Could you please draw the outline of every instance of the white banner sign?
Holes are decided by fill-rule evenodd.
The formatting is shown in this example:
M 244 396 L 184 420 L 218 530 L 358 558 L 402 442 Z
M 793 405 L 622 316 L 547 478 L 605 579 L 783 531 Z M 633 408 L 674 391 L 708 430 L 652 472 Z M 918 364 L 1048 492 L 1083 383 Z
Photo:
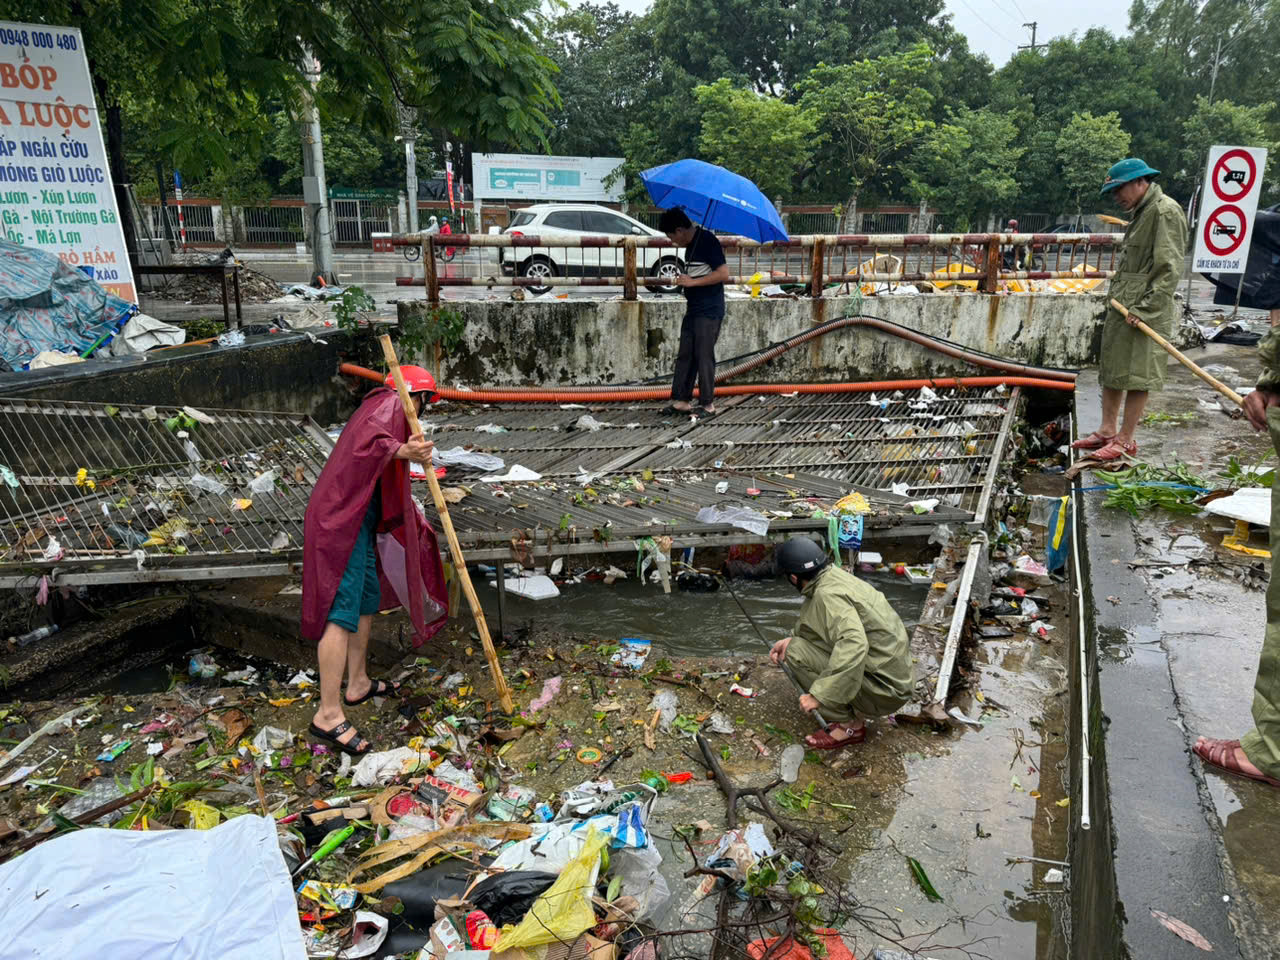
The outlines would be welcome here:
M 1241 146 L 1215 146 L 1210 149 L 1195 241 L 1192 270 L 1199 273 L 1244 274 L 1252 237 L 1252 228 L 1259 200 L 1267 155 L 1267 149 Z
M 135 304 L 137 300 L 80 29 L 0 21 L 0 238 L 53 253 L 65 262 L 79 268 L 117 296 Z M 114 56 L 111 51 L 98 51 L 101 56 Z
M 624 178 L 620 175 L 610 182 L 610 177 L 624 162 L 623 158 L 582 157 L 473 153 L 472 158 L 472 187 L 476 197 L 493 199 L 607 201 L 619 202 L 624 197 Z

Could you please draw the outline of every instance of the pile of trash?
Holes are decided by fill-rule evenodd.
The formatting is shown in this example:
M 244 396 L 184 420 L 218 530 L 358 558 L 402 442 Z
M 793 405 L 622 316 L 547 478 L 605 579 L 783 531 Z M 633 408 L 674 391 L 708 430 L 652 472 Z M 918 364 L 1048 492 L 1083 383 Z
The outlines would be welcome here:
M 251 267 L 236 257 L 231 248 L 227 247 L 214 255 L 193 251 L 175 254 L 171 262 L 182 265 L 219 265 L 231 262 L 238 266 L 240 299 L 242 303 L 269 303 L 280 297 L 283 292 L 280 283 Z M 164 279 L 168 281 L 147 292 L 147 296 L 160 299 L 194 303 L 222 303 L 222 285 L 219 277 L 203 275 L 175 275 Z M 231 296 L 231 285 L 228 279 L 228 296 Z

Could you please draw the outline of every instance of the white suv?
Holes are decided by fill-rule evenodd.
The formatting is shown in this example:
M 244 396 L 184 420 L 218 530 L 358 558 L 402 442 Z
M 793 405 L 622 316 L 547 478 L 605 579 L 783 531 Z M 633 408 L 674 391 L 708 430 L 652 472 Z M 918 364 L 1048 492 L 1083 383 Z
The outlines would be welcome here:
M 532 278 L 621 276 L 623 272 L 623 251 L 620 241 L 627 236 L 664 237 L 662 233 L 620 212 L 595 204 L 538 204 L 516 211 L 503 234 L 536 236 L 552 241 L 547 247 L 498 247 L 498 259 L 503 274 Z M 641 248 L 636 251 L 637 271 L 653 279 L 644 285 L 651 291 L 672 291 L 674 278 L 686 269 L 675 248 Z M 616 242 L 608 247 L 556 247 L 555 240 L 576 241 L 585 236 L 600 236 Z M 536 295 L 550 290 L 551 286 L 529 287 Z

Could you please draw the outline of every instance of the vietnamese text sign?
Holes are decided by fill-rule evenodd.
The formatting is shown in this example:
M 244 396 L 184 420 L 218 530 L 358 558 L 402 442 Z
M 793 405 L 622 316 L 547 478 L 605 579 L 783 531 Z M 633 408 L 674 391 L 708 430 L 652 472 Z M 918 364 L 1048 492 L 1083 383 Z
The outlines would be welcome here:
M 1193 270 L 1200 273 L 1244 274 L 1251 240 L 1251 231 L 1258 204 L 1267 154 L 1264 148 L 1231 146 L 1214 146 L 1210 151 L 1200 208 L 1193 258 Z
M 582 157 L 475 153 L 472 158 L 472 181 L 475 194 L 480 197 L 494 199 L 607 201 L 622 201 L 624 189 L 624 177 L 613 175 L 624 162 L 623 158 Z
M 82 269 L 113 294 L 133 303 L 137 301 L 80 29 L 0 21 L 0 235 L 6 240 L 55 253 L 61 260 Z

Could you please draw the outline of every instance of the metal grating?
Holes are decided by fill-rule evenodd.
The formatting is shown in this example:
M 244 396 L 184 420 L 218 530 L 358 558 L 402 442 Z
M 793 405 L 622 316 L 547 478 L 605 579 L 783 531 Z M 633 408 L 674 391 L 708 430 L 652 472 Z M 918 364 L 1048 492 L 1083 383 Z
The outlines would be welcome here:
M 26 585 L 54 569 L 78 572 L 57 578 L 61 584 L 216 578 L 286 572 L 301 559 L 303 516 L 310 491 L 334 442 L 308 418 L 293 414 L 219 410 L 200 412 L 200 421 L 186 431 L 165 424 L 183 411 L 173 408 L 0 398 L 0 462 L 10 473 L 0 473 L 0 586 Z M 253 491 L 249 484 L 269 471 L 274 479 L 262 493 Z M 223 492 L 201 488 L 193 478 L 197 474 L 225 487 Z M 236 509 L 240 499 L 252 501 L 246 509 Z M 55 540 L 62 553 L 49 549 Z
M 670 535 L 681 545 L 761 540 L 731 526 L 699 524 L 695 514 L 704 506 L 741 504 L 771 515 L 771 531 L 825 529 L 826 521 L 805 516 L 857 489 L 878 509 L 870 529 L 971 521 L 984 513 L 1003 438 L 1009 430 L 1018 394 L 993 390 L 947 392 L 929 401 L 917 390 L 875 400 L 866 393 L 736 397 L 720 403 L 722 413 L 705 424 L 659 415 L 659 404 L 602 404 L 589 407 L 533 405 L 434 408 L 423 421 L 440 450 L 458 446 L 503 457 L 507 470 L 516 463 L 543 474 L 542 482 L 506 484 L 498 496 L 490 484 L 472 484 L 479 472 L 451 467 L 448 482 L 471 485 L 471 495 L 450 510 L 461 541 L 477 559 L 511 555 L 511 540 L 533 540 L 538 553 L 579 552 L 629 547 L 642 537 Z M 935 497 L 941 501 L 938 511 L 922 519 L 905 506 L 908 501 Z M 629 493 L 623 478 L 642 476 L 646 470 L 654 474 L 643 495 Z M 584 498 L 577 477 L 583 472 L 603 475 L 591 484 L 597 495 Z M 584 414 L 606 425 L 595 431 L 575 426 Z M 894 484 L 907 484 L 906 496 L 892 494 Z M 715 492 L 719 481 L 729 481 L 728 495 Z M 481 427 L 503 427 L 504 433 L 485 432 Z M 748 498 L 747 487 L 762 491 Z

